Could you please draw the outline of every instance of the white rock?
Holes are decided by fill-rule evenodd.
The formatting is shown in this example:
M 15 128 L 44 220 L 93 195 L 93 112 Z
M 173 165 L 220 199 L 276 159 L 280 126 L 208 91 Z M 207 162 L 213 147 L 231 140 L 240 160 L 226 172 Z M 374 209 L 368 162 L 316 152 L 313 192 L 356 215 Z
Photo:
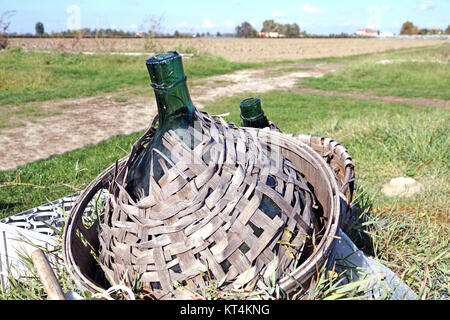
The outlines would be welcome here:
M 390 197 L 399 196 L 411 197 L 422 189 L 423 185 L 414 179 L 407 177 L 399 177 L 393 179 L 388 183 L 383 186 L 382 192 L 386 195 Z

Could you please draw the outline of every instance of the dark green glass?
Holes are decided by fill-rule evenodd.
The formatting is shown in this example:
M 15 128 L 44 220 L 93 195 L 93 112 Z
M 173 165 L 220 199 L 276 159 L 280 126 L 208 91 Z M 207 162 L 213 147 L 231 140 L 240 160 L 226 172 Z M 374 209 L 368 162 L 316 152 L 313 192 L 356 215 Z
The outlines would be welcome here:
M 258 98 L 249 98 L 244 100 L 240 104 L 240 108 L 241 112 L 240 116 L 243 121 L 243 126 L 247 127 L 262 128 L 266 127 L 269 125 L 267 120 L 261 107 L 261 100 Z
M 187 129 L 194 124 L 194 114 L 195 108 L 191 101 L 186 82 L 187 78 L 184 73 L 181 56 L 176 51 L 169 51 L 152 57 L 146 60 L 146 64 L 154 91 L 157 104 L 159 120 L 157 130 L 153 138 L 132 164 L 131 164 L 126 177 L 126 189 L 135 202 L 136 201 L 149 194 L 150 176 L 153 168 L 153 176 L 156 182 L 162 177 L 163 171 L 158 161 L 162 156 L 157 152 L 152 151 L 156 149 L 167 157 L 172 160 L 171 152 L 162 145 L 162 137 L 168 130 L 172 130 L 189 146 L 193 148 L 193 138 Z

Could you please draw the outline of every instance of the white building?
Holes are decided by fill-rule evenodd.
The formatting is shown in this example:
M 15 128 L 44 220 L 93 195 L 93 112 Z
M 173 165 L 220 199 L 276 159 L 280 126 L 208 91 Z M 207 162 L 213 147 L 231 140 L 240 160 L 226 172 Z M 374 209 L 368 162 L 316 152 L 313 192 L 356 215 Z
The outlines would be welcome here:
M 381 32 L 379 36 L 382 37 L 393 37 L 396 35 L 392 32 Z
M 286 36 L 280 33 L 276 31 L 271 31 L 269 32 L 259 32 L 259 36 L 261 37 L 268 38 L 281 38 Z
M 380 35 L 380 31 L 379 30 L 365 29 L 357 29 L 356 34 L 356 35 L 360 36 L 371 37 L 376 37 Z

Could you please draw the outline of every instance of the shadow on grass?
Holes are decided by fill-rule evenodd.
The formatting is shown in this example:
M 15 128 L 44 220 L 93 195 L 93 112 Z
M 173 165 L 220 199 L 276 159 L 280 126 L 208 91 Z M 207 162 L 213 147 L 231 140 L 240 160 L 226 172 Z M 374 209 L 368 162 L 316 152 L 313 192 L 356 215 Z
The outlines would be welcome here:
M 15 208 L 17 206 L 21 204 L 17 202 L 8 202 L 0 201 L 0 219 L 2 219 L 8 216 L 9 215 L 8 212 L 9 212 Z
M 369 256 L 374 256 L 374 251 L 373 240 L 367 232 L 370 231 L 370 227 L 375 219 L 370 214 L 372 210 L 373 206 L 373 200 L 370 194 L 369 194 L 359 185 L 355 183 L 355 197 L 353 201 L 353 221 L 352 223 L 346 232 L 348 236 L 363 253 Z

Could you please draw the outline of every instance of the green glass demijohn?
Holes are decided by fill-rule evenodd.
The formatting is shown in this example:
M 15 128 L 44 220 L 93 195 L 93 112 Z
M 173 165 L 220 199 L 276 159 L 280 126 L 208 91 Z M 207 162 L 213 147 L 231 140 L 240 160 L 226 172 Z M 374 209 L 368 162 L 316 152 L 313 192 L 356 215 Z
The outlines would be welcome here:
M 260 98 L 249 98 L 244 100 L 240 103 L 240 107 L 241 113 L 240 115 L 243 122 L 243 126 L 247 127 L 262 128 L 267 127 L 269 124 L 267 119 L 265 116 L 263 111 L 261 107 L 261 102 Z
M 273 257 L 277 258 L 279 269 L 269 272 L 274 275 L 290 269 L 296 262 L 306 244 L 306 236 L 318 229 L 312 209 L 312 195 L 300 171 L 277 149 L 285 147 L 264 139 L 271 132 L 267 131 L 259 136 L 224 120 L 196 110 L 190 99 L 181 57 L 177 52 L 167 52 L 152 57 L 146 61 L 158 108 L 158 125 L 151 128 L 136 141 L 125 165 L 114 172 L 116 179 L 111 188 L 100 227 L 98 261 L 103 271 L 117 283 L 122 281 L 131 287 L 136 281 L 165 296 L 178 290 L 174 282 L 194 281 L 198 284 L 204 279 L 225 280 L 224 286 L 233 287 L 243 279 L 256 280 L 252 285 L 265 282 L 262 277 L 272 265 Z M 252 121 L 264 116 L 259 99 L 248 99 L 243 105 L 243 119 Z M 294 246 L 301 246 L 293 253 L 287 251 L 278 243 L 291 240 Z M 294 142 L 285 141 L 287 146 Z M 248 279 L 249 269 L 252 275 Z
M 187 129 L 193 126 L 195 108 L 192 104 L 186 83 L 187 78 L 184 73 L 181 56 L 175 51 L 171 51 L 156 55 L 146 60 L 146 64 L 154 91 L 157 104 L 158 114 L 158 127 L 152 139 L 141 153 L 137 157 L 130 166 L 126 178 L 126 189 L 134 201 L 138 201 L 141 198 L 149 195 L 150 179 L 151 174 L 157 182 L 162 176 L 163 171 L 158 161 L 162 157 L 160 153 L 171 159 L 171 152 L 163 146 L 162 139 L 163 135 L 169 130 L 173 130 L 180 138 L 180 139 L 193 149 L 193 138 Z

